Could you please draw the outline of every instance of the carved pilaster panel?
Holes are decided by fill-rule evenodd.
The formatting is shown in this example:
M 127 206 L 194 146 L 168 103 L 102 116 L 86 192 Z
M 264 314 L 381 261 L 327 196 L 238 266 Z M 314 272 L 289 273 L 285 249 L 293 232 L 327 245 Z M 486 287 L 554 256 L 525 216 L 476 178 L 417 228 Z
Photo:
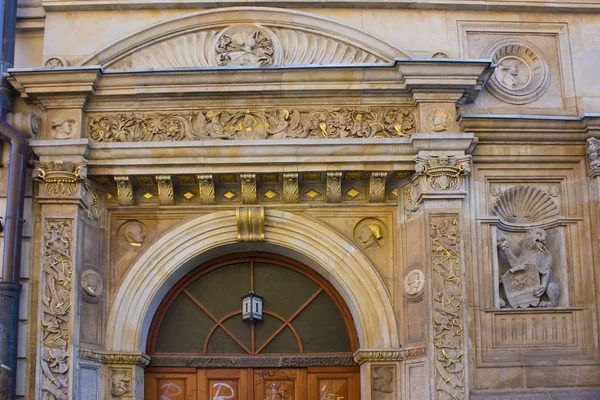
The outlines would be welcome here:
M 464 337 L 463 294 L 462 261 L 458 214 L 451 215 L 432 215 L 429 222 L 430 226 L 430 256 L 433 286 L 433 337 L 435 350 L 435 386 L 437 399 L 460 399 L 465 398 L 467 391 L 466 382 Z
M 341 184 L 342 178 L 342 172 L 328 172 L 327 175 L 326 187 L 327 203 L 337 203 L 341 202 L 342 194 Z
M 197 175 L 197 179 L 199 183 L 199 200 L 202 205 L 212 205 L 216 204 L 215 190 L 214 181 L 212 174 L 204 174 L 202 175 Z
M 44 244 L 42 256 L 41 299 L 41 324 L 42 328 L 41 343 L 41 387 L 39 395 L 41 399 L 57 399 L 64 400 L 68 399 L 71 384 L 69 375 L 71 359 L 70 348 L 72 344 L 72 334 L 70 325 L 72 313 L 72 284 L 73 260 L 72 253 L 73 229 L 73 219 L 46 219 L 43 227 L 44 237 Z
M 241 242 L 257 242 L 264 241 L 264 222 L 265 216 L 263 207 L 245 207 L 236 209 L 236 215 L 238 231 L 237 240 Z
M 85 181 L 87 174 L 87 166 L 83 163 L 77 163 L 70 161 L 53 161 L 46 163 L 41 163 L 37 162 L 34 164 L 33 177 L 34 180 L 41 182 L 40 189 L 40 196 L 45 197 L 62 198 L 75 197 L 79 196 L 80 184 Z
M 256 174 L 241 174 L 240 176 L 241 182 L 242 203 L 246 204 L 257 204 L 257 189 Z
M 383 202 L 385 198 L 385 191 L 387 175 L 387 172 L 372 172 L 369 182 L 369 202 Z
M 397 398 L 396 393 L 396 385 L 397 387 L 396 378 L 396 369 L 394 365 L 371 365 L 371 396 L 372 400 L 394 400 Z
M 159 204 L 164 205 L 174 205 L 175 201 L 173 183 L 171 177 L 168 175 L 158 175 L 154 178 L 156 178 L 158 190 L 158 198 Z
M 129 177 L 125 176 L 115 176 L 114 179 L 116 183 L 117 189 L 117 195 L 120 206 L 130 206 L 134 204 L 133 195 L 133 189 L 131 181 Z
M 591 177 L 595 177 L 600 176 L 600 139 L 594 138 L 589 138 L 587 141 L 587 147 L 586 151 L 587 155 L 589 168 L 588 172 Z
M 299 203 L 299 190 L 298 173 L 283 173 L 283 203 Z

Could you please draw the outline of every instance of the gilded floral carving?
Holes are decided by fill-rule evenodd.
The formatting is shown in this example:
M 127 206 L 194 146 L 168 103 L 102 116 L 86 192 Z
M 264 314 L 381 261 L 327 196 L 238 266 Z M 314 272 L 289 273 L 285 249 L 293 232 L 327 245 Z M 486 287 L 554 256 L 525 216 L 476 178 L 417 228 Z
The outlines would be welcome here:
M 125 142 L 170 141 L 213 139 L 247 140 L 258 139 L 311 138 L 377 138 L 400 137 L 415 132 L 415 122 L 412 112 L 406 109 L 392 108 L 344 109 L 303 111 L 295 109 L 253 110 L 223 111 L 215 110 L 175 113 L 131 113 L 109 114 L 94 116 L 88 120 L 87 135 L 97 142 Z
M 64 400 L 68 399 L 69 377 L 69 362 L 70 356 L 68 347 L 70 338 L 71 300 L 72 283 L 71 278 L 73 263 L 71 252 L 72 232 L 72 220 L 62 219 L 50 219 L 45 222 L 44 233 L 44 246 L 42 270 L 42 358 L 41 362 L 42 376 L 41 394 L 43 398 Z
M 458 221 L 458 215 L 435 215 L 430 218 L 431 261 L 434 287 L 433 292 L 434 309 L 433 318 L 436 375 L 435 380 L 437 398 L 441 400 L 464 399 L 466 390 L 465 383 L 465 359 L 463 339 L 464 322 L 463 313 L 463 285 L 460 249 L 460 237 Z

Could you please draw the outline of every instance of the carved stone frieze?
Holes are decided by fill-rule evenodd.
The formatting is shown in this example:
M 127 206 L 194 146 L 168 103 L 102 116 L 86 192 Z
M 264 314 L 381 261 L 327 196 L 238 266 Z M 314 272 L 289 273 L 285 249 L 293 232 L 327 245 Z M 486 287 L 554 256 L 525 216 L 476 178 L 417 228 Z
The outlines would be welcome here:
M 115 176 L 114 179 L 116 183 L 117 191 L 117 195 L 120 206 L 128 206 L 133 205 L 134 200 L 133 197 L 133 189 L 131 181 L 129 177 L 125 176 Z
M 299 190 L 298 173 L 284 173 L 282 177 L 283 187 L 283 203 L 299 203 Z
M 342 172 L 328 172 L 326 180 L 326 199 L 328 203 L 337 203 L 341 202 L 342 196 L 341 182 L 342 180 Z
M 426 186 L 425 190 L 436 192 L 450 192 L 464 190 L 464 177 L 471 172 L 471 166 L 469 157 L 443 156 L 430 156 L 426 158 L 417 156 L 415 168 L 417 175 L 425 177 Z
M 197 178 L 199 185 L 199 199 L 201 204 L 206 205 L 212 205 L 216 204 L 215 192 L 214 179 L 212 174 L 205 174 L 201 175 L 198 175 Z
M 560 212 L 559 207 L 549 194 L 543 190 L 533 186 L 527 185 L 521 186 L 514 186 L 500 193 L 492 207 L 492 212 L 499 217 L 505 223 L 511 225 L 529 225 L 539 223 L 553 218 L 559 216 Z
M 513 308 L 544 307 L 557 307 L 560 293 L 559 286 L 552 280 L 553 270 L 553 257 L 546 246 L 547 232 L 541 228 L 535 228 L 528 231 L 518 245 L 520 250 L 516 256 L 505 237 L 498 238 L 497 245 L 499 250 L 508 265 L 507 271 L 499 277 L 503 292 L 500 301 L 501 308 L 509 306 Z
M 144 367 L 148 365 L 150 361 L 150 357 L 143 353 L 112 352 L 107 352 L 88 349 L 79 349 L 79 358 L 83 360 L 91 361 L 100 363 L 109 364 L 138 365 Z
M 488 90 L 497 98 L 510 104 L 525 104 L 533 102 L 542 96 L 549 87 L 550 79 L 550 70 L 540 51 L 531 44 L 521 40 L 511 39 L 506 39 L 495 44 L 487 50 L 485 56 L 491 58 L 497 66 L 487 86 Z
M 460 236 L 458 220 L 458 215 L 432 215 L 430 219 L 431 259 L 433 286 L 433 328 L 435 352 L 435 388 L 439 399 L 460 399 L 465 397 L 467 389 L 465 379 L 465 351 L 463 334 L 465 322 L 463 315 L 463 291 L 462 262 L 460 248 Z
M 354 355 L 355 362 L 360 365 L 365 362 L 387 362 L 402 361 L 419 358 L 425 356 L 425 347 L 416 347 L 414 348 L 390 349 L 359 349 Z
M 412 110 L 406 109 L 382 107 L 380 108 L 352 109 L 348 108 L 329 110 L 324 109 L 316 110 L 281 109 L 224 111 L 220 110 L 204 110 L 192 112 L 168 113 L 129 113 L 96 115 L 90 118 L 87 125 L 87 135 L 96 142 L 125 142 L 170 141 L 213 139 L 236 139 L 240 140 L 299 138 L 377 138 L 400 137 L 415 132 L 415 121 Z
M 171 177 L 168 175 L 157 175 L 156 180 L 158 188 L 158 196 L 159 204 L 164 205 L 174 205 L 175 201 L 173 183 Z
M 242 202 L 245 204 L 257 204 L 257 187 L 256 174 L 241 174 L 240 177 L 241 182 L 241 186 Z
M 75 194 L 81 182 L 85 181 L 87 174 L 87 166 L 82 163 L 77 163 L 70 161 L 51 161 L 47 163 L 34 162 L 33 179 L 41 182 L 40 191 L 42 196 L 63 197 L 68 197 Z
M 587 141 L 587 147 L 586 151 L 589 165 L 589 176 L 595 177 L 600 175 L 600 139 L 594 138 L 589 138 Z
M 44 226 L 44 244 L 42 260 L 41 301 L 42 305 L 41 320 L 42 329 L 41 358 L 42 381 L 41 388 L 41 398 L 67 400 L 70 386 L 69 378 L 70 358 L 69 347 L 71 336 L 70 326 L 72 297 L 72 276 L 73 262 L 71 245 L 73 240 L 72 219 L 46 219 Z
M 369 202 L 381 202 L 384 200 L 386 187 L 387 172 L 372 172 L 369 181 Z
M 265 216 L 263 207 L 244 207 L 236 209 L 236 216 L 238 232 L 237 240 L 241 242 L 260 242 L 264 241 L 265 230 L 264 229 L 264 224 Z

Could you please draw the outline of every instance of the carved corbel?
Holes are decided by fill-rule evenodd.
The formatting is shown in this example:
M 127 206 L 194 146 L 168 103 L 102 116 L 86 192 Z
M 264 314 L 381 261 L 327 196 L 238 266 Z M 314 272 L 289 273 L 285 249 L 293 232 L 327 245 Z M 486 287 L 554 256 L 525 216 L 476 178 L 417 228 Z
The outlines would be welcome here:
M 212 174 L 205 174 L 203 175 L 197 175 L 197 179 L 199 183 L 199 200 L 202 205 L 212 205 L 216 204 L 215 192 L 214 181 Z
M 589 138 L 587 141 L 587 147 L 586 151 L 589 164 L 589 168 L 588 172 L 590 177 L 595 177 L 600 176 L 600 139 L 594 138 Z
M 342 176 L 342 172 L 328 172 L 327 175 L 326 187 L 327 203 L 337 203 L 341 202 L 342 195 L 341 184 Z
M 260 242 L 264 241 L 264 224 L 265 216 L 263 207 L 245 207 L 236 209 L 236 216 L 238 232 L 237 240 L 241 242 Z
M 159 204 L 164 205 L 174 205 L 175 201 L 173 183 L 171 177 L 168 175 L 158 175 L 154 178 L 156 178 L 158 189 L 158 196 Z
M 299 203 L 299 192 L 298 173 L 283 173 L 283 203 Z
M 257 204 L 257 191 L 256 174 L 240 174 L 241 184 L 242 203 L 246 204 Z
M 383 202 L 385 198 L 385 191 L 387 175 L 387 172 L 372 172 L 369 182 L 369 202 Z
M 114 179 L 116 183 L 117 189 L 117 195 L 120 206 L 129 206 L 133 205 L 133 190 L 131 181 L 129 177 L 125 176 L 115 176 Z
M 36 162 L 34 165 L 33 179 L 41 182 L 40 191 L 42 196 L 63 197 L 69 197 L 76 193 L 80 183 L 86 180 L 87 174 L 87 167 L 85 163 L 77 163 L 70 161 L 51 161 L 47 163 Z

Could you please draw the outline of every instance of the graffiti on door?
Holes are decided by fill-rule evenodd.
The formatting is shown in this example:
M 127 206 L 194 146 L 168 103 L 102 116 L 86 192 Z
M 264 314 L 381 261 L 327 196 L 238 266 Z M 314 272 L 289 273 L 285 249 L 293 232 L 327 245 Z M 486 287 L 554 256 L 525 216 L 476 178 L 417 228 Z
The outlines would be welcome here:
M 223 382 L 218 382 L 213 385 L 213 387 L 217 388 L 215 395 L 214 395 L 212 400 L 226 400 L 234 398 L 235 394 L 235 392 L 233 388 L 228 384 Z M 222 394 L 220 390 L 225 389 L 225 394 Z
M 177 384 L 173 382 L 166 382 L 161 386 L 161 390 L 162 392 L 160 395 L 160 400 L 174 400 L 175 397 L 181 395 L 182 391 L 181 387 Z

